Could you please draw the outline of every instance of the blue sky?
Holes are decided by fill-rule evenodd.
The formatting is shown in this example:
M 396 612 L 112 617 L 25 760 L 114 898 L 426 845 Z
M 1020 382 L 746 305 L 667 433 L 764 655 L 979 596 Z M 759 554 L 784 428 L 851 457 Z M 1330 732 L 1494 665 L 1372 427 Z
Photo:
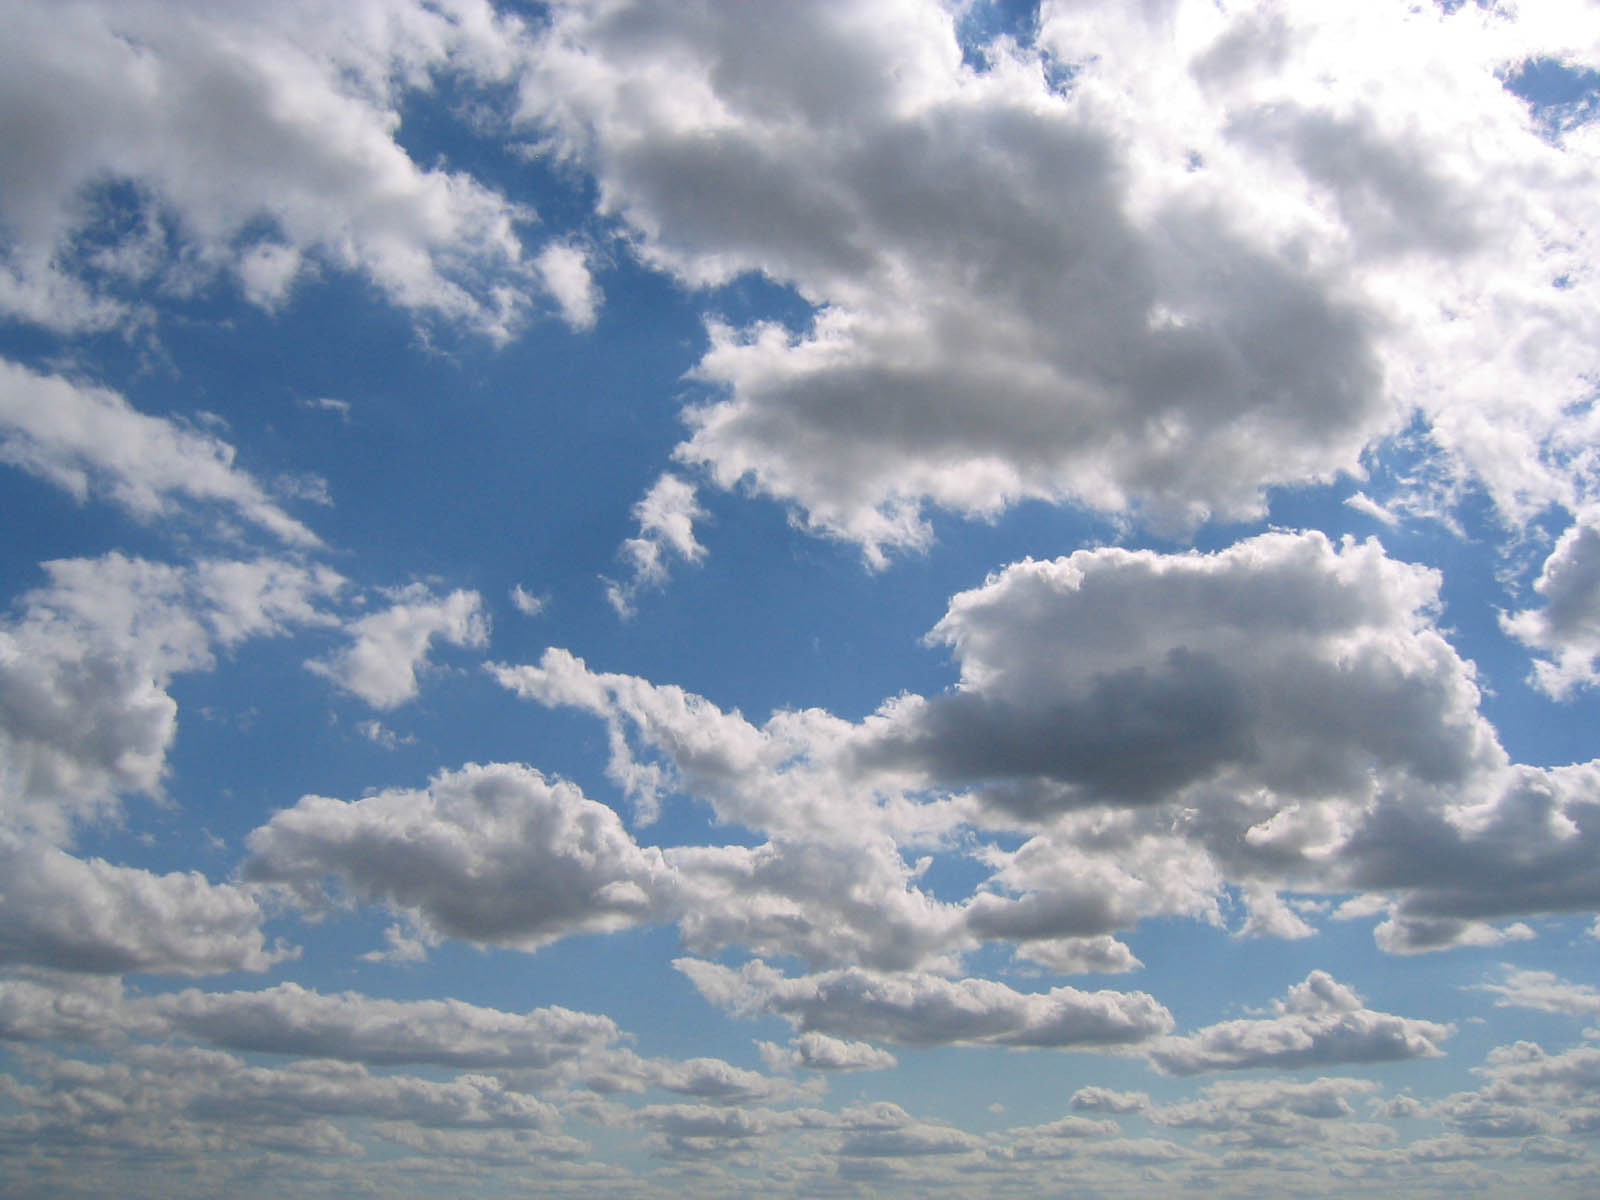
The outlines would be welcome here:
M 6 4 L 0 115 L 0 1122 L 0 1195 L 1153 1195 L 1574 1195 L 1594 1190 L 1600 1111 L 1600 765 L 1593 740 L 1600 661 L 1594 211 L 1600 26 L 1590 5 L 1105 3 L 491 4 L 484 0 L 246 3 Z

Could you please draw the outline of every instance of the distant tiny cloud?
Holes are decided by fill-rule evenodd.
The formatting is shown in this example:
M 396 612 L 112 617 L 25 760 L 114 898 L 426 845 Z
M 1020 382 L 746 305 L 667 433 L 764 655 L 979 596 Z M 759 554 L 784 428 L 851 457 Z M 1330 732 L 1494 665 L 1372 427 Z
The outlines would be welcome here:
M 537 617 L 545 611 L 549 601 L 548 594 L 532 594 L 519 583 L 513 586 L 510 593 L 512 602 L 517 611 L 528 617 Z

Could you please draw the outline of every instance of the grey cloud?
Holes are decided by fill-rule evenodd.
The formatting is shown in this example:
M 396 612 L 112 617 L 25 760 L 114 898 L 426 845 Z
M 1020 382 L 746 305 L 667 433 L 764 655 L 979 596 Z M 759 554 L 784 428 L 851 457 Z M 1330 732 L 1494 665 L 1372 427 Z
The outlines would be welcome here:
M 1425 618 L 1438 582 L 1430 573 L 1390 560 L 1376 544 L 1335 546 L 1320 535 L 1266 534 L 1212 555 L 1169 555 L 1113 549 L 1080 551 L 1059 561 L 1014 563 L 978 589 L 955 596 L 929 639 L 953 647 L 963 676 L 959 691 L 898 709 L 901 718 L 859 749 L 865 760 L 913 764 L 938 781 L 1042 781 L 1046 787 L 990 791 L 993 800 L 1031 818 L 1073 803 L 1154 803 L 1193 785 L 1224 778 L 1232 789 L 1265 786 L 1286 796 L 1364 792 L 1372 770 L 1400 771 L 1428 783 L 1460 782 L 1505 758 L 1478 709 L 1472 673 Z
M 1275 531 L 1209 554 L 1093 549 L 1052 561 L 1014 563 L 952 600 L 928 640 L 951 647 L 961 675 L 956 689 L 929 697 L 902 694 L 854 724 L 818 711 L 776 713 L 760 727 L 680 689 L 593 670 L 567 652 L 549 649 L 537 666 L 490 666 L 502 685 L 548 705 L 574 705 L 608 722 L 612 778 L 651 804 L 667 788 L 707 801 L 720 819 L 773 834 L 764 847 L 679 848 L 669 853 L 685 941 L 697 955 L 740 944 L 763 956 L 798 953 L 815 969 L 847 962 L 900 969 L 931 965 L 986 939 L 1016 942 L 1016 954 L 1061 971 L 1127 969 L 1134 960 L 1110 935 L 1153 915 L 1183 915 L 1223 925 L 1223 889 L 1235 884 L 1249 907 L 1242 933 L 1302 937 L 1316 933 L 1279 893 L 1364 891 L 1386 898 L 1388 917 L 1374 931 L 1381 948 L 1399 954 L 1531 937 L 1527 925 L 1489 923 L 1524 913 L 1590 910 L 1600 903 L 1591 833 L 1600 826 L 1600 766 L 1514 766 L 1482 712 L 1475 673 L 1438 628 L 1438 574 L 1390 558 L 1379 544 Z M 899 845 L 940 841 L 965 823 L 1032 832 L 1015 851 L 980 842 L 972 851 L 994 874 L 960 905 L 940 904 L 916 888 Z
M 598 180 L 602 210 L 628 224 L 644 257 L 693 285 L 718 284 L 750 270 L 794 287 L 816 310 L 808 329 L 710 324 L 712 345 L 694 374 L 716 392 L 685 411 L 692 434 L 676 453 L 726 488 L 745 483 L 795 508 L 808 527 L 859 543 L 870 559 L 929 540 L 928 506 L 986 516 L 1024 497 L 1074 501 L 1182 527 L 1212 514 L 1258 513 L 1263 487 L 1357 471 L 1362 448 L 1397 430 L 1420 393 L 1408 363 L 1423 363 L 1421 396 L 1440 442 L 1481 473 L 1507 508 L 1571 495 L 1566 471 L 1536 451 L 1585 391 L 1596 317 L 1587 298 L 1537 299 L 1537 289 L 1577 261 L 1587 175 L 1543 144 L 1493 76 L 1548 32 L 1454 21 L 1448 39 L 1424 18 L 1370 9 L 1338 21 L 1301 9 L 1217 16 L 1210 45 L 1105 4 L 1051 10 L 1033 51 L 995 48 L 993 71 L 967 70 L 946 11 L 907 5 L 880 21 L 834 6 L 787 6 L 783 17 L 754 17 L 737 4 L 667 12 L 640 5 L 559 9 L 537 43 L 522 82 L 522 116 Z M 1520 390 L 1566 397 L 1519 417 L 1501 399 Z M 1534 335 L 1554 339 L 1539 361 L 1501 351 Z M 1053 92 L 1044 59 L 1074 64 L 1073 88 Z M 1481 401 L 1505 419 L 1489 439 L 1467 415 Z M 1381 62 L 1360 52 L 1374 38 L 1415 51 Z
M 1386 794 L 1343 849 L 1346 871 L 1353 884 L 1377 890 L 1405 889 L 1395 909 L 1390 935 L 1399 944 L 1423 948 L 1463 941 L 1492 942 L 1527 935 L 1516 928 L 1487 936 L 1481 920 L 1527 912 L 1591 910 L 1600 902 L 1600 764 L 1588 763 L 1549 769 L 1519 766 L 1505 773 L 1481 802 L 1452 809 L 1415 803 Z
M 781 1015 L 803 1030 L 910 1045 L 981 1044 L 1106 1048 L 1133 1045 L 1153 1039 L 1171 1028 L 1170 1013 L 1146 993 L 1088 992 L 1062 986 L 1043 993 L 1020 993 L 997 981 L 973 978 L 953 980 L 926 974 L 883 975 L 854 968 L 789 978 L 758 960 L 736 970 L 700 960 L 679 959 L 674 962 L 709 1001 L 743 1015 Z

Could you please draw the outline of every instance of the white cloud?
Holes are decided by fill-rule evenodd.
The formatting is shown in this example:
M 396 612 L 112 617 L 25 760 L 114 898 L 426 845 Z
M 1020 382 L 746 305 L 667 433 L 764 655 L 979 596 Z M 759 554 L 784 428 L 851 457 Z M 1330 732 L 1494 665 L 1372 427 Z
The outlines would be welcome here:
M 207 992 L 192 989 L 152 999 L 143 1006 L 164 1021 L 170 1032 L 231 1050 L 333 1059 L 377 1065 L 424 1064 L 461 1068 L 549 1067 L 615 1042 L 621 1034 L 611 1018 L 555 1007 L 513 1013 L 452 1000 L 390 1000 L 348 992 L 326 995 L 290 982 L 259 991 Z
M 1600 312 L 1584 290 L 1551 285 L 1590 274 L 1592 253 L 1581 234 L 1593 188 L 1590 125 L 1551 145 L 1500 76 L 1541 52 L 1577 64 L 1596 62 L 1593 13 L 1563 4 L 1560 19 L 1470 7 L 1277 5 L 1270 21 L 1250 8 L 1227 14 L 1200 0 L 1130 10 L 1116 3 L 1045 4 L 1034 51 L 992 46 L 987 73 L 965 67 L 947 7 L 910 1 L 871 8 L 790 4 L 781 18 L 736 4 L 643 14 L 630 5 L 557 7 L 523 79 L 523 116 L 598 180 L 601 210 L 626 221 L 645 260 L 698 287 L 756 271 L 795 288 L 818 312 L 808 329 L 710 324 L 711 346 L 695 372 L 717 394 L 687 411 L 692 433 L 677 453 L 726 488 L 743 482 L 796 508 L 810 528 L 858 542 L 870 558 L 930 540 L 926 505 L 983 516 L 1026 497 L 1076 501 L 1169 524 L 1260 513 L 1263 486 L 1361 473 L 1360 453 L 1422 406 L 1435 441 L 1515 515 L 1576 499 L 1585 485 L 1583 415 Z
M 63 840 L 76 820 L 115 812 L 118 795 L 131 792 L 158 793 L 177 726 L 177 705 L 166 689 L 174 673 L 209 669 L 215 647 L 230 647 L 248 638 L 281 634 L 297 626 L 326 624 L 330 619 L 317 605 L 340 590 L 344 581 L 335 572 L 266 558 L 243 561 L 207 560 L 183 568 L 114 554 L 97 559 L 60 560 L 44 564 L 48 584 L 22 594 L 18 619 L 0 622 L 0 813 L 11 824 Z
M 541 252 L 534 261 L 545 287 L 556 301 L 567 324 L 575 330 L 589 330 L 595 326 L 602 301 L 602 295 L 591 274 L 587 255 L 582 248 L 570 243 L 551 242 Z
M 1335 1064 L 1386 1062 L 1441 1055 L 1438 1043 L 1452 1035 L 1452 1026 L 1367 1009 L 1357 994 L 1322 971 L 1313 971 L 1303 983 L 1292 986 L 1286 1000 L 1278 1003 L 1278 1016 L 1225 1021 L 1188 1035 L 1165 1038 L 1149 1051 L 1150 1062 L 1165 1073 L 1184 1075 L 1216 1070 L 1326 1066 Z
M 209 882 L 197 872 L 162 874 L 111 864 L 101 859 L 80 860 L 47 843 L 0 829 L 0 954 L 0 964 L 26 964 L 104 974 L 143 971 L 193 975 L 242 970 L 261 971 L 293 954 L 283 947 L 266 945 L 261 926 L 266 916 L 252 889 Z
M 1505 966 L 1503 982 L 1485 982 L 1476 988 L 1499 996 L 1495 1003 L 1497 1007 L 1519 1007 L 1577 1016 L 1600 1016 L 1600 990 L 1590 985 L 1568 982 L 1550 971 L 1526 969 Z
M 353 620 L 348 627 L 352 645 L 326 659 L 308 661 L 307 666 L 377 709 L 392 709 L 417 696 L 419 687 L 417 673 L 426 663 L 431 645 L 436 638 L 457 646 L 478 648 L 487 645 L 490 630 L 478 595 L 475 591 L 457 590 L 440 600 L 419 583 L 391 593 L 394 603 L 385 609 Z
M 520 22 L 500 18 L 482 0 L 453 0 L 436 6 L 407 0 L 379 0 L 330 8 L 227 5 L 189 8 L 76 0 L 44 12 L 26 3 L 8 3 L 0 101 L 14 136 L 1 204 L 7 214 L 5 270 L 0 271 L 0 307 L 24 319 L 63 329 L 106 326 L 128 318 L 116 284 L 130 282 L 189 287 L 231 270 L 252 302 L 275 308 L 310 262 L 363 273 L 395 304 L 476 327 L 497 340 L 511 336 L 534 290 L 516 227 L 528 214 L 466 173 L 418 166 L 395 139 L 404 101 L 446 75 L 474 86 L 508 79 L 519 57 Z M 103 192 L 120 184 L 147 218 L 137 239 L 119 234 Z M 110 242 L 87 271 L 74 262 L 74 244 L 85 235 Z
M 620 581 L 606 580 L 606 596 L 613 607 L 623 619 L 633 616 L 635 599 L 642 589 L 664 586 L 669 574 L 669 563 L 674 559 L 692 564 L 700 562 L 706 552 L 695 536 L 693 523 L 706 515 L 697 502 L 695 487 L 675 475 L 667 473 L 659 477 L 632 511 L 639 524 L 639 535 L 624 541 L 619 554 L 629 569 L 629 575 Z
M 952 980 L 929 974 L 881 974 L 854 967 L 791 978 L 757 960 L 737 969 L 684 957 L 674 962 L 708 1001 L 744 1016 L 775 1015 L 788 1019 L 801 1030 L 908 1045 L 986 1044 L 1041 1047 L 1114 1048 L 1144 1043 L 1170 1030 L 1173 1021 L 1165 1008 L 1144 992 L 1087 992 L 1063 986 L 1044 993 L 1021 993 L 998 981 L 976 978 Z
M 250 834 L 243 872 L 246 879 L 287 885 L 308 905 L 324 904 L 329 881 L 353 897 L 405 911 L 421 929 L 472 941 L 532 949 L 571 933 L 619 929 L 658 918 L 663 905 L 658 896 L 670 872 L 659 850 L 637 846 L 612 810 L 583 796 L 573 784 L 549 781 L 533 769 L 513 764 L 489 764 L 439 774 L 425 790 L 390 789 L 350 802 L 309 795 Z
M 176 515 L 176 500 L 223 505 L 291 545 L 316 546 L 319 539 L 304 524 L 285 513 L 250 475 L 234 466 L 235 448 L 210 434 L 137 411 L 115 392 L 32 371 L 0 359 L 0 460 L 60 486 L 81 501 L 93 496 L 110 500 L 144 522 Z
M 1018 955 L 1062 971 L 1130 967 L 1131 953 L 1106 937 L 1153 915 L 1182 915 L 1221 925 L 1230 885 L 1248 906 L 1241 933 L 1303 937 L 1314 929 L 1283 894 L 1379 893 L 1340 907 L 1341 918 L 1389 911 L 1374 933 L 1381 948 L 1397 954 L 1530 937 L 1526 924 L 1490 925 L 1492 918 L 1591 909 L 1600 901 L 1594 841 L 1600 834 L 1600 765 L 1541 768 L 1512 765 L 1481 709 L 1475 673 L 1438 628 L 1437 573 L 1391 559 L 1375 541 L 1333 543 L 1319 534 L 1267 533 L 1211 554 L 1099 549 L 1009 566 L 953 600 L 928 640 L 953 647 L 961 681 L 942 695 L 894 697 L 860 723 L 815 710 L 776 713 L 760 726 L 678 688 L 591 670 L 572 654 L 552 648 L 536 666 L 489 665 L 504 687 L 545 704 L 575 706 L 608 722 L 612 776 L 650 818 L 668 790 L 708 803 L 718 819 L 768 834 L 770 847 L 675 850 L 687 886 L 719 902 L 685 905 L 684 929 L 699 954 L 742 942 L 758 954 L 801 953 L 814 968 L 851 961 L 898 969 L 931 963 L 981 940 L 1014 941 Z M 919 843 L 948 848 L 963 825 L 1031 834 L 1014 850 L 977 839 L 968 852 L 994 872 L 958 910 L 919 897 L 900 850 Z M 829 963 L 803 923 L 806 912 L 840 913 L 833 890 L 762 885 L 810 855 L 822 863 L 850 861 L 879 899 L 845 922 L 848 952 Z M 869 930 L 896 913 L 898 961 L 875 948 Z
M 1349 1100 L 1378 1092 L 1380 1085 L 1370 1080 L 1326 1077 L 1303 1083 L 1280 1080 L 1247 1081 L 1229 1080 L 1206 1086 L 1200 1099 L 1148 1108 L 1149 1119 L 1162 1126 L 1223 1131 L 1263 1126 L 1271 1130 L 1274 1141 L 1282 1137 L 1286 1128 L 1308 1131 L 1303 1123 L 1341 1119 L 1355 1114 Z
M 540 615 L 544 610 L 548 602 L 548 597 L 541 595 L 536 595 L 526 590 L 521 584 L 516 584 L 511 591 L 511 597 L 514 607 L 523 615 L 531 618 Z
M 823 1071 L 887 1070 L 899 1064 L 894 1054 L 864 1042 L 843 1040 L 813 1030 L 794 1037 L 786 1047 L 767 1042 L 757 1042 L 758 1047 L 770 1069 L 784 1071 L 800 1068 Z
M 1589 508 L 1564 532 L 1546 561 L 1534 588 L 1546 601 L 1542 608 L 1524 610 L 1501 620 L 1507 631 L 1531 647 L 1552 656 L 1535 662 L 1534 682 L 1548 694 L 1557 699 L 1566 698 L 1576 689 L 1596 682 L 1595 661 L 1600 655 L 1600 512 Z
M 1150 1100 L 1147 1094 L 1142 1092 L 1122 1092 L 1093 1085 L 1080 1088 L 1071 1095 L 1069 1104 L 1076 1111 L 1098 1112 L 1123 1115 L 1141 1112 L 1150 1106 Z

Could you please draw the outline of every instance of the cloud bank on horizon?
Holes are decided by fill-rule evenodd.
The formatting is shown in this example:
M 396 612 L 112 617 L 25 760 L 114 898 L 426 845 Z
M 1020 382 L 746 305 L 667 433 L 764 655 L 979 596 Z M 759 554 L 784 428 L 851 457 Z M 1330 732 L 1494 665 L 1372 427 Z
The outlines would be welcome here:
M 1600 670 L 1600 252 L 1600 13 L 1589 3 L 891 0 L 792 4 L 362 0 L 346 5 L 0 0 L 0 556 L 0 1195 L 671 1194 L 1434 1194 L 1447 1188 L 1566 1197 L 1599 1182 L 1600 759 L 1592 735 Z

